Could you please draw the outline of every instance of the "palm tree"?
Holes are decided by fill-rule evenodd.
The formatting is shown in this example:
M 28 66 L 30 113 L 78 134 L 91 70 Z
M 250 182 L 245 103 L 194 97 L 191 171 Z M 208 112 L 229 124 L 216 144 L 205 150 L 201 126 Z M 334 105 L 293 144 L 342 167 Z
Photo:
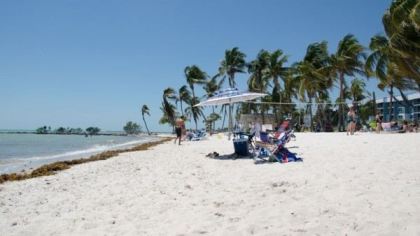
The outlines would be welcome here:
M 250 74 L 250 76 L 248 80 L 248 87 L 250 91 L 253 91 L 262 93 L 266 93 L 269 85 L 269 82 L 270 78 L 268 72 L 268 67 L 270 58 L 270 54 L 269 52 L 265 50 L 261 50 L 257 56 L 257 58 L 249 63 L 248 67 L 248 71 Z M 266 109 L 262 107 L 260 107 L 261 111 L 262 119 L 263 124 L 265 122 L 265 118 L 264 113 Z
M 210 132 L 214 132 L 215 128 L 214 123 L 222 117 L 218 114 L 213 112 L 214 113 L 212 113 L 208 116 L 206 120 L 206 124 L 210 126 Z
M 309 111 L 310 119 L 310 128 L 313 132 L 313 116 L 312 112 L 313 104 L 313 100 L 319 103 L 328 99 L 328 89 L 332 86 L 332 82 L 330 74 L 330 69 L 327 45 L 326 40 L 319 43 L 313 43 L 308 46 L 303 61 L 296 63 L 291 70 L 295 75 L 295 80 L 299 80 L 299 92 L 298 92 L 300 99 L 304 101 L 308 100 L 309 102 L 306 109 Z M 318 105 L 318 111 L 322 110 L 325 108 L 321 105 Z
M 294 77 L 294 73 L 295 73 L 293 66 L 291 69 L 290 67 L 284 78 L 284 87 L 282 93 L 280 94 L 281 98 L 281 101 L 287 103 L 292 103 L 292 100 L 298 98 L 298 90 L 300 85 L 300 81 Z M 282 105 L 282 107 L 284 114 L 291 113 L 293 112 L 295 105 L 289 104 L 285 105 Z
M 189 86 L 192 92 L 193 97 L 197 97 L 195 96 L 194 85 L 197 84 L 205 84 L 207 76 L 206 73 L 201 70 L 198 66 L 194 65 L 190 66 L 187 66 L 184 70 L 185 75 L 187 83 Z
M 326 78 L 320 73 L 320 69 L 317 70 L 311 62 L 303 60 L 305 61 L 295 64 L 296 75 L 296 79 L 300 81 L 299 92 L 300 99 L 303 101 L 308 101 L 307 110 L 309 111 L 310 119 L 310 128 L 313 132 L 313 113 L 312 115 L 313 100 L 317 98 L 317 93 L 320 91 L 324 91 L 326 86 L 323 78 Z
M 391 120 L 396 111 L 392 112 L 393 104 L 393 99 L 398 102 L 394 95 L 394 89 L 398 89 L 401 95 L 406 101 L 406 105 L 413 107 L 411 106 L 413 106 L 406 98 L 403 92 L 403 90 L 411 90 L 415 89 L 416 85 L 414 85 L 413 81 L 406 77 L 401 77 L 401 75 L 397 72 L 398 70 L 398 66 L 391 62 L 387 64 L 387 70 L 386 68 L 387 73 L 385 77 L 380 77 L 379 79 L 378 88 L 382 90 L 383 91 L 387 88 L 389 88 L 388 93 L 390 97 L 389 112 L 389 116 L 388 114 L 389 121 Z
M 392 102 L 394 94 L 394 88 L 398 89 L 402 97 L 406 98 L 402 90 L 412 89 L 416 89 L 415 80 L 411 80 L 409 77 L 403 76 L 407 73 L 404 72 L 404 63 L 392 47 L 390 43 L 389 39 L 384 36 L 377 35 L 371 38 L 371 41 L 369 46 L 372 52 L 368 57 L 365 64 L 365 69 L 368 76 L 373 76 L 378 78 L 379 82 L 378 87 L 382 90 L 389 88 L 388 92 L 390 96 L 390 100 L 389 119 L 391 119 Z M 411 106 L 410 102 L 406 99 L 404 99 L 407 105 Z
M 191 93 L 186 85 L 184 85 L 179 89 L 177 98 L 176 101 L 176 105 L 179 101 L 180 103 L 181 114 L 183 117 L 184 113 L 183 107 L 182 105 L 184 101 L 185 103 L 191 99 Z
M 245 59 L 246 55 L 240 51 L 239 51 L 238 47 L 235 47 L 230 50 L 226 50 L 224 59 L 221 62 L 219 69 L 219 76 L 228 77 L 230 87 L 235 87 L 236 85 L 235 78 L 235 74 L 238 73 L 245 73 L 245 69 L 246 65 Z
M 246 64 L 245 59 L 246 55 L 242 52 L 240 51 L 238 47 L 235 47 L 230 50 L 226 50 L 224 58 L 221 62 L 218 70 L 219 70 L 218 76 L 222 76 L 221 84 L 225 79 L 227 75 L 228 78 L 229 84 L 232 88 L 236 86 L 235 78 L 235 74 L 238 73 L 245 73 Z M 229 114 L 232 114 L 233 109 L 233 105 L 229 105 Z M 232 119 L 230 119 L 228 125 L 231 130 L 232 127 Z M 226 110 L 225 110 L 224 114 L 223 123 L 224 125 L 224 122 L 226 114 Z M 222 107 L 222 109 L 226 109 L 226 105 Z
M 141 111 L 143 120 L 147 131 L 148 133 L 148 135 L 150 135 L 150 131 L 149 130 L 146 122 L 145 119 L 144 115 L 146 114 L 150 116 L 150 111 L 147 105 L 145 103 L 142 107 Z
M 269 68 L 268 68 L 270 56 L 269 52 L 265 50 L 261 50 L 257 56 L 257 58 L 249 63 L 248 67 L 248 71 L 250 74 L 250 76 L 248 80 L 248 86 L 251 91 L 261 92 L 262 93 L 266 92 L 267 89 L 269 84 L 269 80 L 270 78 L 268 72 Z
M 362 60 L 365 56 L 363 47 L 353 35 L 348 34 L 339 42 L 337 50 L 335 54 L 331 55 L 331 70 L 336 76 L 338 78 L 340 95 L 339 98 L 339 131 L 344 131 L 344 102 L 345 104 L 344 95 L 345 75 L 349 76 L 353 76 L 356 74 L 364 74 L 363 65 L 364 65 Z
M 365 98 L 364 94 L 365 90 L 366 84 L 362 79 L 355 78 L 355 79 L 351 81 L 350 92 L 354 103 L 358 102 Z
M 278 78 L 282 78 L 284 82 L 284 80 L 289 68 L 283 66 L 287 61 L 287 56 L 283 54 L 283 50 L 277 50 L 272 53 L 271 53 L 269 57 L 269 61 L 267 71 L 267 75 L 273 80 L 274 86 L 273 85 L 272 100 L 274 102 L 281 102 L 281 91 L 282 89 Z M 273 112 L 275 116 L 276 122 L 278 122 L 277 106 L 281 107 L 279 108 L 282 112 L 281 105 L 274 104 L 273 107 Z
M 216 75 L 206 83 L 203 87 L 203 88 L 206 92 L 206 97 L 209 98 L 215 95 L 213 94 L 220 89 L 221 83 L 217 81 L 217 79 L 218 75 Z M 215 106 L 212 106 L 212 115 L 214 112 Z M 215 125 L 216 124 L 212 124 L 213 128 Z M 216 121 L 215 119 L 214 122 Z
M 173 104 L 169 103 L 162 102 L 160 109 L 161 110 L 163 114 L 159 121 L 159 124 L 168 124 L 172 126 L 173 129 L 174 127 L 174 121 L 175 107 Z
M 351 81 L 350 91 L 353 101 L 354 105 L 355 104 L 359 102 L 366 97 L 364 95 L 366 84 L 363 80 L 357 78 Z
M 175 97 L 175 91 L 173 88 L 167 87 L 163 92 L 163 97 L 162 108 L 164 115 L 162 118 L 163 118 L 163 120 L 172 125 L 173 129 L 175 125 L 176 114 L 176 110 L 175 106 L 168 101 L 168 99 L 174 99 Z
M 367 57 L 365 65 L 365 70 L 368 76 L 374 76 L 380 79 L 384 80 L 386 76 L 387 72 L 386 70 L 391 57 L 393 53 L 388 39 L 384 36 L 377 35 L 377 36 L 372 37 L 370 42 L 369 47 L 372 53 Z
M 393 61 L 395 61 L 399 68 L 399 72 L 400 76 L 410 78 L 416 82 L 419 90 L 420 90 L 420 46 L 419 42 L 420 34 L 420 3 L 416 0 L 396 0 L 391 3 L 390 8 L 385 13 L 382 20 L 386 34 L 390 40 L 390 47 L 393 51 L 393 55 L 398 59 Z
M 204 117 L 203 108 L 204 107 L 198 106 L 193 106 L 201 101 L 196 97 L 192 97 L 191 100 L 188 101 L 189 106 L 190 105 L 187 109 L 186 107 L 186 113 L 193 118 L 193 119 L 195 123 L 195 125 L 196 131 L 198 127 L 197 124 L 199 117 L 202 116 Z
M 184 71 L 186 79 L 187 82 L 190 87 L 192 93 L 192 97 L 188 100 L 190 115 L 191 113 L 194 117 L 195 122 L 196 120 L 195 114 L 196 115 L 201 116 L 201 114 L 200 113 L 192 112 L 202 108 L 195 108 L 194 106 L 201 101 L 196 97 L 194 89 L 194 85 L 197 84 L 205 84 L 206 82 L 207 74 L 203 71 L 197 66 L 195 65 L 192 66 L 187 66 Z

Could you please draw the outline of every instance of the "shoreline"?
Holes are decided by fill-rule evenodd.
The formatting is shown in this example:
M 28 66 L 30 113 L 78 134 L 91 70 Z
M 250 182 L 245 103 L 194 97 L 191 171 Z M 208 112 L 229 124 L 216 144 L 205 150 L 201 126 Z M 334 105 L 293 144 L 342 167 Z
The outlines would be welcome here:
M 113 150 L 104 151 L 97 154 L 92 155 L 86 158 L 80 158 L 68 160 L 63 160 L 57 161 L 47 164 L 42 165 L 34 170 L 24 169 L 23 172 L 17 172 L 2 174 L 0 176 L 0 185 L 6 182 L 17 181 L 44 176 L 52 175 L 62 170 L 68 169 L 72 166 L 90 162 L 104 160 L 117 156 L 122 153 L 129 152 L 141 151 L 146 150 L 151 147 L 161 144 L 168 141 L 173 139 L 169 137 L 155 136 L 161 140 L 155 141 L 148 141 L 135 146 L 130 148 L 126 148 Z
M 75 149 L 65 150 L 59 152 L 45 153 L 32 153 L 30 156 L 23 154 L 23 157 L 13 157 L 4 159 L 0 159 L 0 174 L 8 174 L 22 172 L 27 172 L 44 165 L 60 161 L 65 161 L 83 158 L 87 158 L 93 155 L 99 154 L 106 151 L 122 149 L 126 149 L 134 147 L 146 142 L 157 141 L 162 137 L 153 135 L 154 136 L 126 136 L 123 138 L 129 138 L 132 140 L 127 140 L 123 142 L 109 143 L 93 143 L 89 146 L 81 146 Z M 26 135 L 32 135 L 31 133 Z

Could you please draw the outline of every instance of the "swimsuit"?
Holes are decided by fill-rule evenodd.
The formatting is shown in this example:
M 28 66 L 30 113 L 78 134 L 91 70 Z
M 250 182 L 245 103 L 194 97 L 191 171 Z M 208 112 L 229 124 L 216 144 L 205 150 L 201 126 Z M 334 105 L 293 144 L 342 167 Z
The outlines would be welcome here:
M 177 137 L 181 137 L 182 129 L 181 127 L 176 127 L 175 130 Z

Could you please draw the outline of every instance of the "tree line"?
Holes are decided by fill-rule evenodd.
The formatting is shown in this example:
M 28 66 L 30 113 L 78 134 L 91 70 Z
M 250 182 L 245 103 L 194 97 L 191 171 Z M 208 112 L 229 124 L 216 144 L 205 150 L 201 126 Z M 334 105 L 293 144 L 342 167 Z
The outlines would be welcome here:
M 84 130 L 80 128 L 71 128 L 67 127 L 67 128 L 62 127 L 52 130 L 50 126 L 44 126 L 37 128 L 35 131 L 36 134 L 60 134 L 65 135 L 63 134 L 70 135 L 98 135 L 101 130 L 97 127 L 89 127 Z

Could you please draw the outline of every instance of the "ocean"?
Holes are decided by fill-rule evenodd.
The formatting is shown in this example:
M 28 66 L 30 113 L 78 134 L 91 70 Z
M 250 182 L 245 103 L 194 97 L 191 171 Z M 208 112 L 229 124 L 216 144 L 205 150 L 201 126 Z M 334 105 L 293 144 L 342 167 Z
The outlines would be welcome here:
M 23 134 L 0 133 L 0 174 L 15 172 L 31 168 L 35 168 L 41 165 L 61 160 L 68 160 L 87 157 L 105 151 L 126 148 L 150 141 L 158 140 L 159 138 L 155 136 L 92 136 L 86 137 L 82 135 L 51 135 Z

